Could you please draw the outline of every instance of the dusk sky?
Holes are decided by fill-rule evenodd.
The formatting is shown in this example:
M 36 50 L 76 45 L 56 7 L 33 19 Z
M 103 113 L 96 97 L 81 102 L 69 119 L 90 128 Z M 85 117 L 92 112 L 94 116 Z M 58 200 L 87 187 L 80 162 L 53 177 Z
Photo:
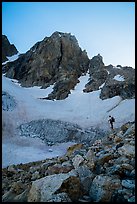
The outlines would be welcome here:
M 35 43 L 42 40 L 47 36 L 47 37 L 51 36 L 53 32 L 58 31 L 63 32 L 70 33 L 75 36 L 78 41 L 79 45 L 82 49 L 87 51 L 88 56 L 90 59 L 94 56 L 100 53 L 103 58 L 105 65 L 111 64 L 115 66 L 119 64 L 123 66 L 131 66 L 135 69 L 135 2 L 2 2 L 2 34 L 6 35 L 10 42 L 14 44 L 20 53 L 24 53 L 30 49 Z

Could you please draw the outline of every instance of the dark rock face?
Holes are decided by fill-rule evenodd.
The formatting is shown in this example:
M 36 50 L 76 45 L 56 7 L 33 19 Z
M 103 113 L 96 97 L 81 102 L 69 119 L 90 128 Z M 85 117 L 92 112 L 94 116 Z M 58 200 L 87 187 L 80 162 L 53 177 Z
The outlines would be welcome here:
M 98 55 L 93 57 L 90 61 L 89 68 L 90 80 L 86 86 L 85 87 L 84 92 L 89 92 L 94 91 L 99 89 L 99 85 L 100 87 L 105 81 L 107 77 L 107 71 L 105 69 L 105 65 L 104 65 L 102 56 L 99 53 Z
M 112 65 L 105 66 L 103 61 L 103 57 L 99 54 L 95 56 L 90 60 L 89 59 L 86 52 L 81 50 L 75 37 L 68 33 L 55 32 L 49 37 L 45 37 L 43 41 L 37 43 L 28 51 L 20 56 L 16 61 L 10 62 L 2 67 L 3 73 L 6 73 L 6 77 L 18 79 L 21 85 L 26 87 L 33 86 L 41 86 L 41 88 L 46 88 L 50 86 L 50 85 L 54 85 L 53 90 L 48 96 L 42 99 L 57 100 L 61 100 L 67 98 L 70 93 L 70 90 L 74 89 L 74 88 L 79 81 L 78 78 L 89 71 L 89 82 L 85 86 L 84 92 L 86 93 L 98 90 L 100 90 L 100 97 L 102 100 L 116 96 L 121 96 L 122 99 L 129 99 L 135 97 L 135 70 L 131 67 L 122 67 L 120 64 L 115 67 Z
M 2 62 L 4 62 L 8 60 L 6 56 L 10 56 L 9 57 L 18 53 L 17 49 L 16 48 L 12 43 L 11 45 L 8 39 L 5 35 L 2 35 Z
M 26 87 L 35 85 L 42 86 L 42 88 L 46 88 L 50 85 L 55 83 L 53 93 L 50 94 L 48 98 L 51 99 L 63 99 L 67 97 L 71 89 L 73 89 L 82 73 L 87 71 L 88 69 L 89 60 L 87 56 L 86 52 L 81 50 L 75 37 L 70 34 L 65 33 L 55 32 L 50 37 L 46 37 L 43 41 L 36 43 L 27 53 L 23 55 L 15 62 L 8 63 L 5 67 L 6 71 L 7 71 L 6 75 L 9 77 L 18 79 L 20 81 L 21 85 Z
M 113 68 L 112 70 L 111 66 L 108 66 L 107 69 L 110 73 L 107 78 L 105 84 L 102 89 L 101 91 L 100 98 L 103 99 L 111 98 L 118 95 L 121 96 L 122 99 L 127 99 L 136 97 L 135 96 L 135 70 L 131 67 L 121 67 L 121 69 Z M 119 81 L 114 78 L 118 75 L 122 76 L 124 80 L 120 81 Z
M 84 91 L 84 92 L 88 92 L 95 91 L 101 89 L 100 98 L 103 99 L 111 98 L 115 96 L 121 96 L 122 99 L 134 98 L 135 96 L 135 70 L 131 67 L 123 67 L 119 65 L 117 67 L 111 66 L 113 65 L 106 66 L 104 65 L 102 55 L 101 57 L 99 53 L 98 55 L 93 57 L 90 61 L 89 67 L 90 81 L 86 85 Z M 117 77 L 118 76 L 122 77 L 123 80 L 119 79 L 118 81 Z M 99 86 L 103 85 L 102 86 L 102 87 Z

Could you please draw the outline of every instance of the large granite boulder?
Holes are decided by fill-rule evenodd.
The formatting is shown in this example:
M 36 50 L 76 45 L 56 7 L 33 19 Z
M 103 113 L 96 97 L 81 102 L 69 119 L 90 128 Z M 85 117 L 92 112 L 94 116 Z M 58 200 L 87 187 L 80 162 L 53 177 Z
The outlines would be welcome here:
M 81 194 L 80 183 L 79 179 L 76 176 L 74 172 L 70 171 L 69 173 L 63 173 L 50 175 L 43 178 L 37 180 L 33 182 L 28 197 L 28 202 L 49 202 L 54 199 L 56 195 L 61 193 L 65 193 L 65 199 L 74 201 L 79 198 Z

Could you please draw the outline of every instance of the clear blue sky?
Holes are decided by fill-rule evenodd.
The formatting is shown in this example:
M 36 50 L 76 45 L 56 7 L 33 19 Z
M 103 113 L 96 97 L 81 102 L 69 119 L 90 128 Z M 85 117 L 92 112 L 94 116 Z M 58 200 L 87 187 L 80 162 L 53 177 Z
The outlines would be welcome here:
M 37 42 L 43 40 L 46 36 L 49 37 L 54 31 L 66 32 L 70 33 L 76 37 L 81 48 L 86 50 L 89 58 L 91 58 L 99 53 L 102 55 L 105 65 L 110 65 L 108 64 L 116 65 L 121 64 L 119 65 L 126 66 L 124 65 L 135 67 L 135 2 L 2 2 L 2 34 L 5 34 L 8 38 L 10 42 L 14 44 L 20 53 L 23 53 L 27 51 Z

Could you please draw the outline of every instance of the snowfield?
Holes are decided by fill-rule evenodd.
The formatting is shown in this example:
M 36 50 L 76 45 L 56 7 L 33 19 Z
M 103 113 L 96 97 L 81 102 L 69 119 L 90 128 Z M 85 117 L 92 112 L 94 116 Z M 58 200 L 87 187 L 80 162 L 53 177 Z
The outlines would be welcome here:
M 79 78 L 80 82 L 76 85 L 75 89 L 71 91 L 69 97 L 64 100 L 44 100 L 39 98 L 48 96 L 48 94 L 52 92 L 53 85 L 46 89 L 40 89 L 40 87 L 33 87 L 29 88 L 21 87 L 17 80 L 10 79 L 2 75 L 2 91 L 7 93 L 15 99 L 16 105 L 11 111 L 2 111 L 2 121 L 4 125 L 3 137 L 2 142 L 3 142 L 2 149 L 2 166 L 4 167 L 10 164 L 16 163 L 23 163 L 27 162 L 40 160 L 57 156 L 65 154 L 66 150 L 74 142 L 63 143 L 54 145 L 50 147 L 46 144 L 42 142 L 39 138 L 22 137 L 17 134 L 16 129 L 19 125 L 35 120 L 46 119 L 60 120 L 61 121 L 79 125 L 83 130 L 87 130 L 91 128 L 98 128 L 106 130 L 110 130 L 108 122 L 108 116 L 113 115 L 116 120 L 114 127 L 119 127 L 126 122 L 133 121 L 135 120 L 135 99 L 121 100 L 121 97 L 117 96 L 110 99 L 102 100 L 99 97 L 100 91 L 104 84 L 100 88 L 100 90 L 89 93 L 83 93 L 84 86 L 88 83 L 89 76 L 88 72 L 86 75 Z M 2 103 L 8 103 L 8 102 L 2 101 Z M 6 98 L 2 99 L 6 101 Z

